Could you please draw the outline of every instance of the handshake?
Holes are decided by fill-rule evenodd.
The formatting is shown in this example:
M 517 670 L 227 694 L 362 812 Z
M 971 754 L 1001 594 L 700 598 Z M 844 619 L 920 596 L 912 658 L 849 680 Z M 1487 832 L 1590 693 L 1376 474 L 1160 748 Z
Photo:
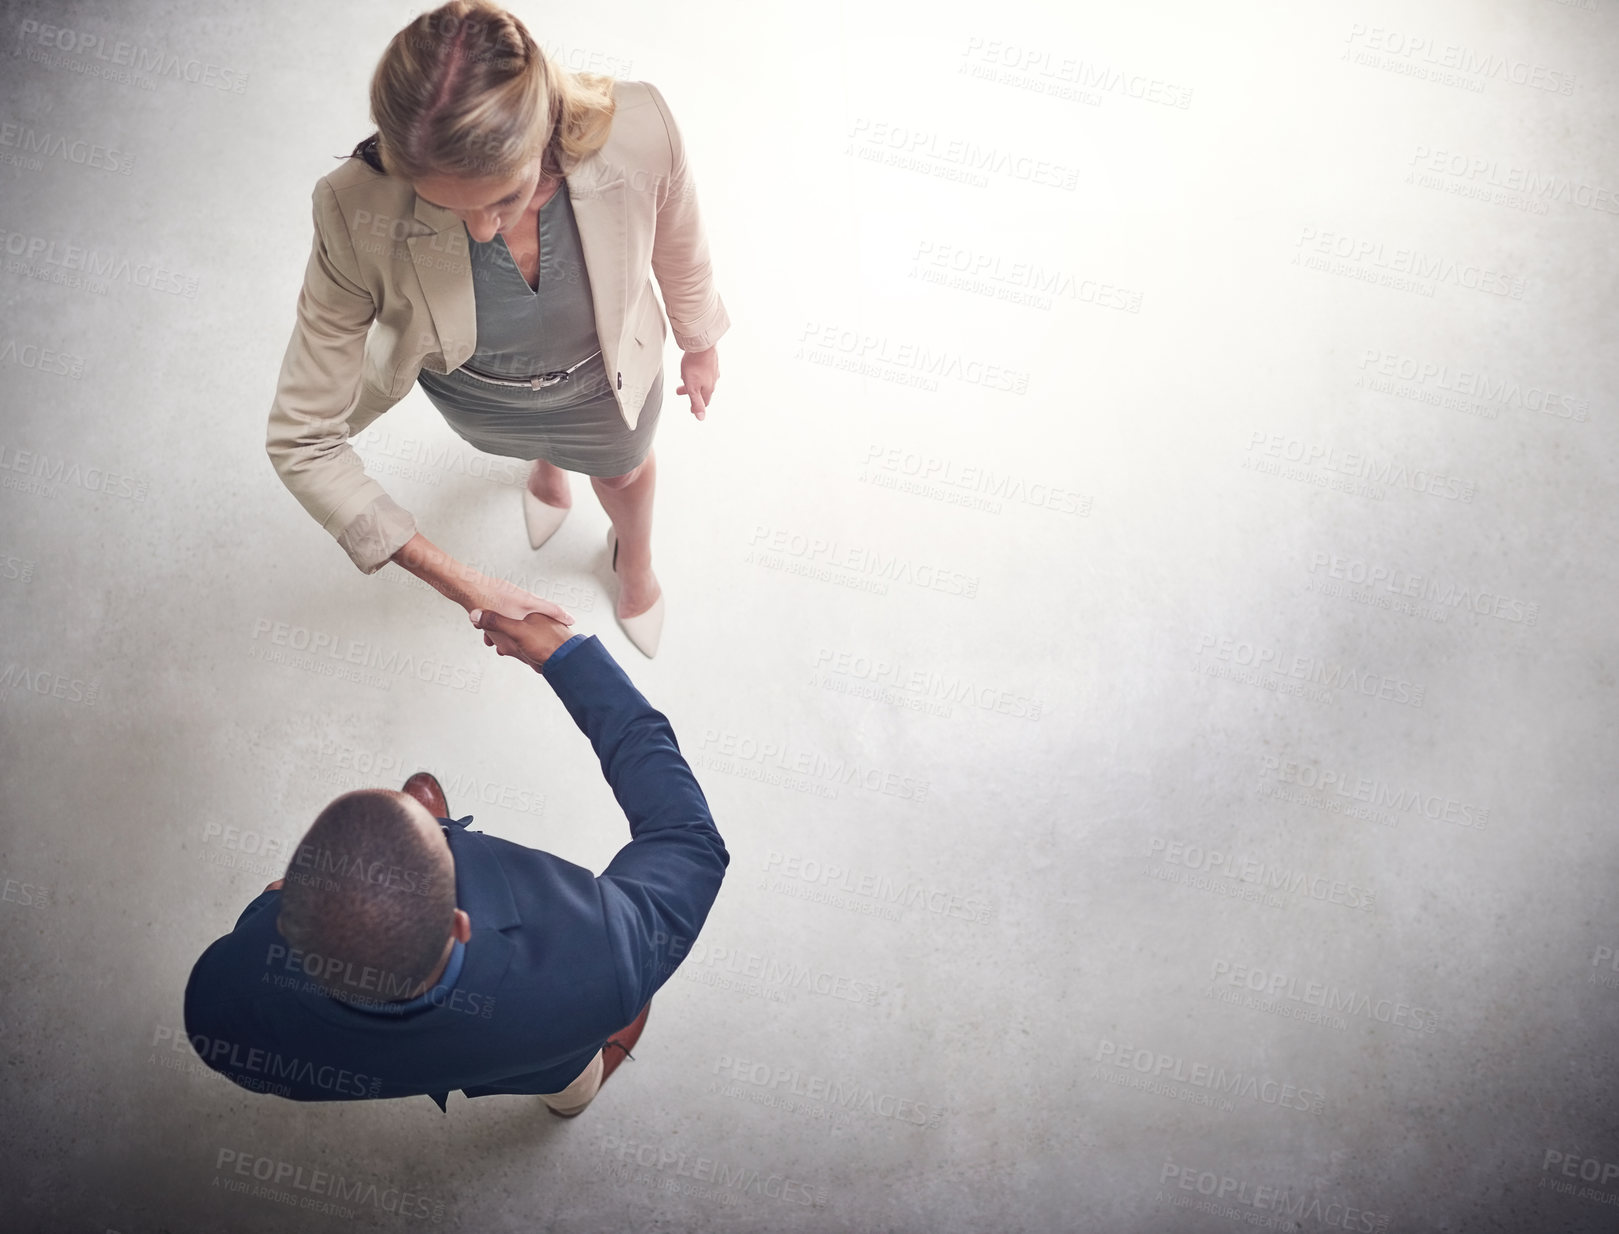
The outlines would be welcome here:
M 495 648 L 498 655 L 516 658 L 540 672 L 549 657 L 575 633 L 569 626 L 542 612 L 530 612 L 519 620 L 489 609 L 471 609 L 469 615 L 474 626 L 483 631 L 485 644 Z

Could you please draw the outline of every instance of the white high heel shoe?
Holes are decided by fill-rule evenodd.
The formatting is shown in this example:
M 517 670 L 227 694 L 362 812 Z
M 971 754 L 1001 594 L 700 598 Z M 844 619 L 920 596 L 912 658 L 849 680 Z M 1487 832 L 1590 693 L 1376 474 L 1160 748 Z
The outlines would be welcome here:
M 562 524 L 568 513 L 570 507 L 556 507 L 542 501 L 533 495 L 525 485 L 523 492 L 523 506 L 526 529 L 531 548 L 537 550 L 543 546 Z
M 631 642 L 650 659 L 655 657 L 660 641 L 665 610 L 664 597 L 661 591 L 659 597 L 649 609 L 642 613 L 628 618 L 616 618 L 619 625 Z M 607 540 L 612 568 L 616 574 L 617 535 L 615 528 L 608 527 Z

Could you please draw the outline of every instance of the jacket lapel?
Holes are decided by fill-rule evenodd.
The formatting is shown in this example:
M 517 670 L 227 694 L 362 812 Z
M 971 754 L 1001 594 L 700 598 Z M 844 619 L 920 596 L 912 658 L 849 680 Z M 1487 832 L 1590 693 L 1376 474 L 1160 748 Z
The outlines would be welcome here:
M 427 229 L 406 237 L 419 283 L 443 353 L 447 371 L 458 367 L 475 351 L 476 315 L 469 253 L 462 222 L 451 210 L 429 203 L 413 193 L 415 204 L 414 215 L 419 226 Z
M 625 319 L 629 273 L 627 258 L 629 251 L 623 166 L 609 163 L 600 150 L 587 156 L 565 174 L 592 297 L 597 332 L 610 378 L 616 364 L 619 332 Z

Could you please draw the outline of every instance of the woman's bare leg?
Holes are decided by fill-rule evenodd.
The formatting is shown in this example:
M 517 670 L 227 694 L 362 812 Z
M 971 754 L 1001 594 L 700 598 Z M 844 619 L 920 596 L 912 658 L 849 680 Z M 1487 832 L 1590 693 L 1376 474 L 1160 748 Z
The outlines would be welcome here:
M 532 494 L 546 504 L 565 509 L 572 507 L 571 491 L 566 473 L 560 468 L 543 459 L 534 460 L 527 482 L 527 487 Z
M 662 593 L 652 569 L 650 546 L 655 478 L 655 456 L 650 450 L 641 465 L 624 475 L 613 477 L 591 477 L 592 485 L 618 536 L 617 573 L 621 589 L 615 612 L 620 618 L 637 616 L 651 608 Z

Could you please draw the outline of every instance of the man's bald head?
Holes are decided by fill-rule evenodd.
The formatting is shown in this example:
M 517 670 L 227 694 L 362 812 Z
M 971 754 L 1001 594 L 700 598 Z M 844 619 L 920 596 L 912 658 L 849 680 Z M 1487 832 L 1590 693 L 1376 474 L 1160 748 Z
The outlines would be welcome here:
M 440 964 L 450 937 L 456 909 L 454 862 L 436 819 L 415 798 L 393 790 L 365 789 L 342 794 L 324 808 L 297 846 L 285 875 L 277 927 L 290 944 L 320 962 L 306 967 L 332 993 L 360 1001 L 396 1001 L 410 997 Z

